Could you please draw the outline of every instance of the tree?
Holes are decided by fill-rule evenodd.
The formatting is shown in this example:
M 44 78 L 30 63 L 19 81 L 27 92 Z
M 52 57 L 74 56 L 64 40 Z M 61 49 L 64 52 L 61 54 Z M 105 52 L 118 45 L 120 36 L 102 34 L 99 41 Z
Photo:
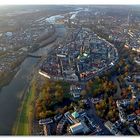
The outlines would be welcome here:
M 109 98 L 109 104 L 111 104 L 112 106 L 113 102 L 113 97 L 111 95 Z
M 135 99 L 133 98 L 132 97 L 130 101 L 132 106 L 134 105 Z
M 55 98 L 58 102 L 62 102 L 64 97 L 63 89 L 61 88 L 60 88 L 56 90 L 55 94 Z
M 93 95 L 95 97 L 99 94 L 100 88 L 99 90 L 98 88 L 94 90 Z
M 63 108 L 65 113 L 66 112 L 68 111 L 68 107 L 66 106 Z
M 70 105 L 70 107 L 72 107 L 76 106 L 76 105 L 73 101 Z
M 106 81 L 104 81 L 103 85 L 102 83 L 102 88 L 105 89 L 106 89 L 108 82 Z
M 90 92 L 93 86 L 93 81 L 91 80 L 87 82 L 86 87 L 89 92 Z
M 56 91 L 62 90 L 62 86 L 59 84 L 58 83 L 55 87 Z
M 46 92 L 50 93 L 51 89 L 51 87 L 49 86 L 46 87 Z
M 108 115 L 108 116 L 110 119 L 113 118 L 114 114 L 113 110 L 109 110 Z
M 125 72 L 128 72 L 125 74 L 127 77 L 128 73 L 129 65 L 127 64 L 124 68 Z
M 81 96 L 84 97 L 87 95 L 87 91 L 86 90 L 82 90 L 81 92 Z
M 98 110 L 96 112 L 99 117 L 103 116 L 102 115 L 102 112 Z
M 44 99 L 42 102 L 42 106 L 41 106 L 43 111 L 45 112 L 46 110 L 46 101 Z
M 47 118 L 46 117 L 46 112 L 43 112 L 43 111 L 39 113 L 40 120 L 41 119 Z
M 50 93 L 46 92 L 46 100 L 48 105 L 51 104 L 52 99 Z
M 140 101 L 138 101 L 138 105 L 140 109 Z
M 98 104 L 95 105 L 96 110 L 100 110 L 100 105 Z
M 37 106 L 36 105 L 36 110 L 37 112 L 41 112 L 42 110 L 42 109 L 41 105 Z
M 42 100 L 41 99 L 37 99 L 36 102 L 36 106 L 39 105 L 41 105 Z
M 99 76 L 96 76 L 95 79 L 95 81 L 100 82 L 101 82 L 101 80 Z
M 128 89 L 128 92 L 132 91 L 131 90 L 131 86 L 129 85 L 127 89 Z
M 46 95 L 46 90 L 44 88 L 41 93 L 40 91 L 39 98 L 40 99 L 45 99 Z
M 126 96 L 128 92 L 127 93 L 127 89 L 123 88 L 122 89 L 122 93 L 125 97 Z
M 57 111 L 58 112 L 62 114 L 66 113 L 64 112 L 64 108 L 58 108 Z
M 46 117 L 53 117 L 55 113 L 50 110 L 46 111 Z
M 85 108 L 84 104 L 81 100 L 79 103 L 79 107 L 83 109 Z
M 131 109 L 129 110 L 134 111 L 134 107 L 131 103 L 130 108 Z
M 104 100 L 100 102 L 102 103 L 101 104 L 102 108 L 105 108 L 106 106 L 106 101 Z

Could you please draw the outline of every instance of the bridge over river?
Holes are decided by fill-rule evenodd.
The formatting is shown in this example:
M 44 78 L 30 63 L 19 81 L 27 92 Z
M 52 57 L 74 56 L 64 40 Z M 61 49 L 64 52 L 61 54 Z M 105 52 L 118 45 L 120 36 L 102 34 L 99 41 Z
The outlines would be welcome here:
M 36 54 L 32 53 L 28 53 L 28 57 L 41 58 L 43 56 Z

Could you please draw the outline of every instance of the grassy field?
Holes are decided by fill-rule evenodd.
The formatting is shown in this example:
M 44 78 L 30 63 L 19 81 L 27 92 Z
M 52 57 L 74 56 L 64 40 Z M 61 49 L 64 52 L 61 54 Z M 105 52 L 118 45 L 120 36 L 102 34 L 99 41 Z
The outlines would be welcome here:
M 33 113 L 33 109 L 34 107 L 33 102 L 35 98 L 35 85 L 33 84 L 30 89 L 25 96 L 25 98 L 23 100 L 21 107 L 19 111 L 20 111 L 16 121 L 15 125 L 13 129 L 13 135 L 31 135 L 32 129 L 32 123 Z

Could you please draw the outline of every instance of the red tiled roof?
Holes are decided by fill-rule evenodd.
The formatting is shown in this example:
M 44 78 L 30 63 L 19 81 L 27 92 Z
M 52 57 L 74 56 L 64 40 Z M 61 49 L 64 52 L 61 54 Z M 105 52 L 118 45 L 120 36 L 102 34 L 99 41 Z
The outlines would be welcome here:
M 140 114 L 140 109 L 135 111 L 137 115 Z

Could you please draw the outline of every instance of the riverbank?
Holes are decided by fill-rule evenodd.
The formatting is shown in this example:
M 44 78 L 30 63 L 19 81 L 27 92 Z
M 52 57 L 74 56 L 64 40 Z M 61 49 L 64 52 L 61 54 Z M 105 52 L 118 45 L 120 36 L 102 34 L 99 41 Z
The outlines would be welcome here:
M 0 78 L 1 80 L 0 80 L 0 90 L 1 90 L 1 88 L 7 85 L 10 83 L 10 81 L 13 79 L 14 76 L 15 76 L 19 69 L 19 67 L 18 67 L 11 72 L 2 74 L 2 76 L 0 76 Z M 9 73 L 10 73 L 10 74 Z M 9 75 L 9 76 L 8 76 Z
M 30 81 L 30 85 L 26 90 L 25 88 L 23 100 L 21 106 L 19 110 L 19 113 L 17 117 L 16 121 L 12 130 L 12 135 L 31 135 L 32 131 L 32 122 L 33 118 L 34 104 L 36 91 L 35 86 L 34 78 Z
M 0 83 L 0 89 L 5 86 L 8 85 L 18 71 L 19 69 L 19 67 L 24 60 L 25 60 L 26 56 L 27 55 L 22 55 L 22 56 L 17 58 L 17 60 L 11 63 L 10 62 L 9 69 L 6 71 L 0 72 L 0 80 L 1 78 Z

